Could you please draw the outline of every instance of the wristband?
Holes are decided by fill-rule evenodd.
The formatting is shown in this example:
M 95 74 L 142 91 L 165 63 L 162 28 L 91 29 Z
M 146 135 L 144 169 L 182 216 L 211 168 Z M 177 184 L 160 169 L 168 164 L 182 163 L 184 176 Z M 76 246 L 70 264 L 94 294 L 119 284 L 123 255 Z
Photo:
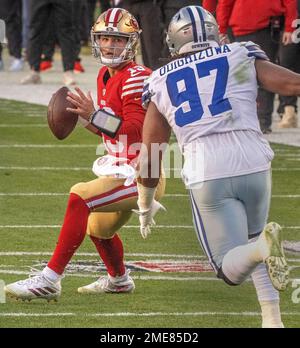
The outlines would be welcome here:
M 156 190 L 156 187 L 154 188 L 147 187 L 138 182 L 137 185 L 139 198 L 138 196 L 138 205 L 141 211 L 146 211 L 150 209 L 154 199 Z
M 89 120 L 90 123 L 104 134 L 108 135 L 109 137 L 114 138 L 122 124 L 123 119 L 102 109 L 99 109 L 90 115 Z

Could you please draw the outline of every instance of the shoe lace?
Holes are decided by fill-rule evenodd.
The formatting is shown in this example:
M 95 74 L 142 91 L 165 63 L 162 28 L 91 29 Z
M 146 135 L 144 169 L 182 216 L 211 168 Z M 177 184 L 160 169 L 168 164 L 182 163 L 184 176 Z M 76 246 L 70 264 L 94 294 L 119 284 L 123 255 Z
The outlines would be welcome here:
M 109 285 L 110 281 L 108 276 L 101 276 L 98 280 L 97 282 L 98 284 L 101 288 L 105 288 Z
M 29 278 L 28 278 L 24 280 L 20 281 L 20 284 L 27 284 L 25 285 L 35 284 L 39 282 L 41 277 L 43 277 L 42 272 L 36 268 L 30 267 L 30 269 Z

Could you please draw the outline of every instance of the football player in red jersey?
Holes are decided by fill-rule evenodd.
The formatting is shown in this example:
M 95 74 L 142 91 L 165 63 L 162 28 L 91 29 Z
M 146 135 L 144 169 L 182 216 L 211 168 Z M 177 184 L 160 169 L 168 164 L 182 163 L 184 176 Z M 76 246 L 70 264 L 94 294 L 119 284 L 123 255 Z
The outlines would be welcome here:
M 100 109 L 100 121 L 109 116 L 107 124 L 111 126 L 115 124 L 116 120 L 122 120 L 117 131 L 106 132 L 104 126 L 98 126 L 95 118 L 97 113 L 90 93 L 86 94 L 77 87 L 75 93 L 69 92 L 68 99 L 75 105 L 70 110 L 78 114 L 84 126 L 89 130 L 102 136 L 108 154 L 95 161 L 93 168 L 98 178 L 89 182 L 75 184 L 71 189 L 64 221 L 55 250 L 47 266 L 39 273 L 25 280 L 9 284 L 5 288 L 6 293 L 14 297 L 30 300 L 36 298 L 57 299 L 61 292 L 60 281 L 65 268 L 73 255 L 82 242 L 87 233 L 92 240 L 109 273 L 91 284 L 78 288 L 79 293 L 109 293 L 132 292 L 135 287 L 133 280 L 125 268 L 123 254 L 123 243 L 116 232 L 129 220 L 133 209 L 137 209 L 137 188 L 135 180 L 135 160 L 139 154 L 145 110 L 142 108 L 141 101 L 144 80 L 150 75 L 151 71 L 145 67 L 137 64 L 133 61 L 136 51 L 140 30 L 137 22 L 133 16 L 124 9 L 112 8 L 102 14 L 97 20 L 91 31 L 93 50 L 93 54 L 104 66 L 100 69 L 97 82 L 98 88 L 98 105 Z M 165 185 L 163 178 L 157 190 L 156 200 L 163 195 Z M 162 206 L 157 202 L 153 215 Z

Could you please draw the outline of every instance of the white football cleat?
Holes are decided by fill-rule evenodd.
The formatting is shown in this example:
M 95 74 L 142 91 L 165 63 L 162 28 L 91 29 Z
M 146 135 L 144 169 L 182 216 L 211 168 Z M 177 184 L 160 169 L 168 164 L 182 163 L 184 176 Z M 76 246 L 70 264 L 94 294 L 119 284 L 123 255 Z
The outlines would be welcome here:
M 281 243 L 281 235 L 280 237 L 281 228 L 278 224 L 274 222 L 269 222 L 265 227 L 258 239 L 258 243 L 260 251 L 266 264 L 270 279 L 275 289 L 281 291 L 285 290 L 288 284 L 289 280 L 289 271 L 287 263 Z
M 82 287 L 79 287 L 78 290 L 79 293 L 91 294 L 104 293 L 130 293 L 134 291 L 135 285 L 133 279 L 129 276 L 129 272 L 126 272 L 125 275 L 118 277 L 112 277 L 108 275 L 100 277 L 97 281 Z
M 47 279 L 41 272 L 37 273 L 36 272 L 32 274 L 27 279 L 6 285 L 3 289 L 8 296 L 23 300 L 41 299 L 45 299 L 49 302 L 51 300 L 57 300 L 61 293 L 61 286 L 60 281 L 54 283 Z

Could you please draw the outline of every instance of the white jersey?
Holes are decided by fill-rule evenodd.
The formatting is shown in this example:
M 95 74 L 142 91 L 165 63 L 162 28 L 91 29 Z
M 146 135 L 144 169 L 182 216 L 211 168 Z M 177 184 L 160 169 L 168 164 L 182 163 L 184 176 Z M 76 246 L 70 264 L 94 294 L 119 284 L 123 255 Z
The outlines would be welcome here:
M 190 184 L 208 180 L 252 173 L 269 169 L 274 154 L 261 132 L 258 121 L 256 100 L 257 94 L 257 84 L 255 64 L 255 59 L 268 59 L 264 52 L 254 42 L 243 42 L 214 47 L 177 59 L 154 71 L 144 87 L 143 99 L 145 104 L 151 101 L 155 104 L 160 113 L 164 116 L 173 130 L 185 159 L 183 174 L 186 184 Z M 197 169 L 198 173 L 190 173 L 191 165 L 196 162 L 201 163 L 202 170 Z M 198 152 L 202 145 L 203 152 Z

